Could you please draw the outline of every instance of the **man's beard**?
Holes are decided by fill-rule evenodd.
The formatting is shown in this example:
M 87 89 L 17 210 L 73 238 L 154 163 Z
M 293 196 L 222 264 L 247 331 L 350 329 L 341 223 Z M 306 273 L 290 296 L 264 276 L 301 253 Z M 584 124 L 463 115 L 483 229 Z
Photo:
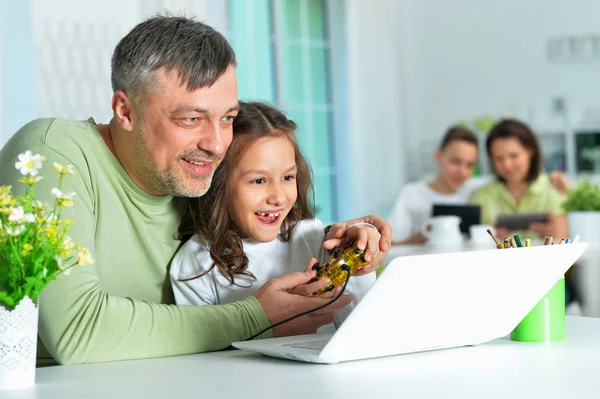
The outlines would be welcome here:
M 151 152 L 145 138 L 145 134 L 142 130 L 139 135 L 139 139 L 138 144 L 135 148 L 135 152 L 134 156 L 140 160 L 139 174 L 146 183 L 156 191 L 180 197 L 201 197 L 207 192 L 211 185 L 214 173 L 214 167 L 211 171 L 210 175 L 196 178 L 188 177 L 187 179 L 181 174 L 176 173 L 176 168 L 170 168 L 163 171 L 159 170 L 152 161 Z M 203 157 L 213 160 L 213 165 L 217 165 L 219 160 L 215 160 L 215 156 L 202 152 Z M 191 153 L 197 154 L 199 150 Z

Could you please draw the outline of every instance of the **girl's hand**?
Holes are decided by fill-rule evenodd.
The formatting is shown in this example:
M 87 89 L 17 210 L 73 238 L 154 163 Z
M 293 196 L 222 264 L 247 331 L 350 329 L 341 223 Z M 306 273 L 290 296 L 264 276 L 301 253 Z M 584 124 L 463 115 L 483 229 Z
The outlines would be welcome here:
M 380 265 L 385 257 L 390 247 L 392 228 L 381 216 L 371 215 L 361 218 L 352 220 L 347 222 L 337 223 L 332 226 L 325 238 L 326 240 L 323 245 L 326 249 L 330 250 L 335 246 L 341 245 L 345 242 L 356 239 L 358 248 L 365 251 L 365 258 L 367 261 L 372 260 L 370 265 L 356 272 L 357 276 L 369 273 L 377 269 Z

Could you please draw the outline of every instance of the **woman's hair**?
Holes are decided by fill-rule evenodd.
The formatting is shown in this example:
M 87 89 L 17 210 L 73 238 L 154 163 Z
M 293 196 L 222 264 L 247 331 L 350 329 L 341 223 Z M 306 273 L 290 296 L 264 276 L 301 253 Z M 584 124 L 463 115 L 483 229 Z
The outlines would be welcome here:
M 446 132 L 440 143 L 439 149 L 442 150 L 447 149 L 448 145 L 455 141 L 461 141 L 469 143 L 477 146 L 478 144 L 477 138 L 473 132 L 466 128 L 459 126 L 451 126 Z
M 541 153 L 537 139 L 535 135 L 529 127 L 523 122 L 513 119 L 503 119 L 494 125 L 490 131 L 487 138 L 486 145 L 488 156 L 492 159 L 491 148 L 492 144 L 496 139 L 505 138 L 515 138 L 525 148 L 532 152 L 529 170 L 526 178 L 527 182 L 532 182 L 537 178 L 540 172 L 541 164 Z M 504 181 L 503 178 L 497 175 L 498 180 Z
M 298 194 L 296 202 L 282 223 L 280 237 L 287 242 L 293 229 L 299 221 L 314 218 L 313 208 L 314 200 L 313 180 L 310 166 L 301 151 L 295 136 L 296 123 L 288 119 L 281 111 L 270 105 L 258 102 L 240 102 L 239 112 L 233 123 L 233 140 L 221 164 L 216 170 L 210 187 L 206 194 L 199 198 L 189 199 L 189 214 L 192 231 L 187 233 L 197 234 L 208 246 L 213 263 L 209 270 L 193 278 L 200 277 L 209 272 L 215 267 L 233 284 L 235 275 L 243 275 L 253 278 L 252 274 L 247 270 L 248 258 L 244 253 L 241 233 L 230 216 L 232 198 L 230 197 L 229 180 L 234 170 L 235 166 L 249 149 L 263 139 L 278 137 L 286 137 L 294 149 L 297 170 L 296 181 Z

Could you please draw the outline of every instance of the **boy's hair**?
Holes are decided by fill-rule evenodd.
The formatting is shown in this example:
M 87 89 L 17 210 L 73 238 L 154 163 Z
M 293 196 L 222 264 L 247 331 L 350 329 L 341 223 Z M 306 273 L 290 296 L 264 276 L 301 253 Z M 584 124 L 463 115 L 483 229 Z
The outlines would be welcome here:
M 298 194 L 296 202 L 282 224 L 280 234 L 283 241 L 289 241 L 291 232 L 299 221 L 314 218 L 313 208 L 314 200 L 313 178 L 310 166 L 301 151 L 295 136 L 296 123 L 290 120 L 280 111 L 274 107 L 261 102 L 240 102 L 239 112 L 233 123 L 233 139 L 225 157 L 215 172 L 210 188 L 204 196 L 190 200 L 190 210 L 193 233 L 198 234 L 208 246 L 213 263 L 210 269 L 194 278 L 200 277 L 216 267 L 233 285 L 235 275 L 244 275 L 253 278 L 252 274 L 247 271 L 248 259 L 243 250 L 241 233 L 230 217 L 231 200 L 229 186 L 229 179 L 236 164 L 247 151 L 260 140 L 271 137 L 286 137 L 294 148 L 297 170 L 296 181 Z
M 439 149 L 443 151 L 448 145 L 455 141 L 461 141 L 469 143 L 478 146 L 478 141 L 476 135 L 470 130 L 461 126 L 451 126 L 446 132 L 440 143 Z
M 490 131 L 487 138 L 486 145 L 488 155 L 491 160 L 491 146 L 494 141 L 501 138 L 515 138 L 525 148 L 531 151 L 532 154 L 529 169 L 526 178 L 527 182 L 532 182 L 539 176 L 541 167 L 541 151 L 537 139 L 535 135 L 528 125 L 516 119 L 504 119 L 495 124 Z M 499 176 L 496 171 L 497 178 L 501 181 L 505 180 Z

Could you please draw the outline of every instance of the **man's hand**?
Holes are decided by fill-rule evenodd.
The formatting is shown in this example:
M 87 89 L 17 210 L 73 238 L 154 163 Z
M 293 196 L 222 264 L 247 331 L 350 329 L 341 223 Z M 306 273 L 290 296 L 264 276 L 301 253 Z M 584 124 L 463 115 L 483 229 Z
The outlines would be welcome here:
M 327 285 L 322 280 L 312 283 L 312 287 L 307 289 L 309 281 L 317 275 L 315 271 L 309 271 L 293 273 L 269 281 L 257 291 L 253 295 L 261 304 L 271 325 L 288 318 L 323 305 L 329 302 L 336 293 L 331 292 L 321 295 L 309 295 L 311 289 L 318 289 Z M 351 295 L 342 295 L 339 299 L 330 305 L 281 325 L 272 330 L 275 337 L 314 333 L 319 327 L 334 322 L 336 312 L 347 305 L 353 300 Z M 291 292 L 301 292 L 308 293 L 308 297 Z
M 376 215 L 370 215 L 365 217 L 351 220 L 346 222 L 337 223 L 332 226 L 325 238 L 324 247 L 329 250 L 344 243 L 353 239 L 357 240 L 357 247 L 361 250 L 365 250 L 365 260 L 373 262 L 368 266 L 360 269 L 354 274 L 358 276 L 369 273 L 377 269 L 385 257 L 390 247 L 392 232 L 391 226 L 382 218 Z M 375 229 L 367 225 L 360 225 L 359 223 L 366 223 L 374 225 Z M 355 224 L 359 225 L 349 228 L 349 227 Z

